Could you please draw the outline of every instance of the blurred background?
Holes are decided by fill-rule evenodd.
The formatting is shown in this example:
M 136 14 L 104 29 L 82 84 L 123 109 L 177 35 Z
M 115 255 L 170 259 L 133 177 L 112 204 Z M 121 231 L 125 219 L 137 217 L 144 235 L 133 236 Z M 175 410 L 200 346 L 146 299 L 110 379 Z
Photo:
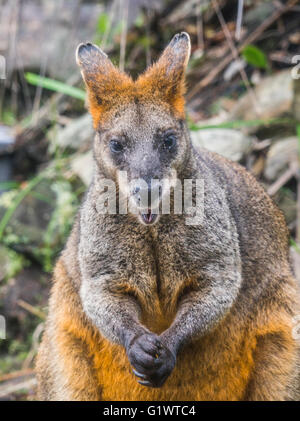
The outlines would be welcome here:
M 242 164 L 255 175 L 284 212 L 291 234 L 291 259 L 296 275 L 300 280 L 300 180 L 299 176 L 300 106 L 300 0 L 120 0 L 102 1 L 80 0 L 0 0 L 0 400 L 34 400 L 36 383 L 33 371 L 34 359 L 43 329 L 53 266 L 66 240 L 82 197 L 91 179 L 91 145 L 93 138 L 91 119 L 87 112 L 84 88 L 75 60 L 75 49 L 80 42 L 93 41 L 108 53 L 116 65 L 129 72 L 134 77 L 156 58 L 175 33 L 186 30 L 190 35 L 192 43 L 191 57 L 187 73 L 187 116 L 194 145 L 210 149 Z

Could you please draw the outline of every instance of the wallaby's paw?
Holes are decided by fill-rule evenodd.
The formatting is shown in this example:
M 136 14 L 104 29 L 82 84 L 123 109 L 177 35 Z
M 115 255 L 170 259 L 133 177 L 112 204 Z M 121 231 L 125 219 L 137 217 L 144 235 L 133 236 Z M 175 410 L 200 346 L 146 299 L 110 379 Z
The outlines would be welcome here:
M 161 387 L 171 373 L 175 365 L 176 358 L 170 350 L 163 344 L 158 336 L 154 334 L 143 334 L 135 339 L 130 345 L 127 351 L 127 354 L 130 362 L 133 367 L 133 373 L 141 380 L 137 381 L 142 385 L 150 387 Z

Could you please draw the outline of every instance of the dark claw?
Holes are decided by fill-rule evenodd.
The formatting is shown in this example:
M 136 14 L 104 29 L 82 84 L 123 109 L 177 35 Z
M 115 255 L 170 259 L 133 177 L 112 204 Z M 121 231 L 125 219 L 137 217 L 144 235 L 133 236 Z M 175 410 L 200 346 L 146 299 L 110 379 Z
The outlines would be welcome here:
M 147 376 L 141 373 L 140 373 L 134 369 L 132 369 L 135 376 L 145 379 Z
M 138 383 L 144 386 L 148 386 L 153 387 L 152 383 L 150 381 L 146 380 L 140 380 L 142 381 L 138 381 Z

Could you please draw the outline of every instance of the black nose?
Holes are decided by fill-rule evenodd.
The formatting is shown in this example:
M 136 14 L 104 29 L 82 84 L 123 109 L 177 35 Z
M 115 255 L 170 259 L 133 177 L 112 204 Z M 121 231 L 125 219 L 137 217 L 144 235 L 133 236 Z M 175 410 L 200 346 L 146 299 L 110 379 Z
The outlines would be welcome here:
M 151 181 L 151 180 L 144 181 L 142 184 L 137 183 L 132 189 L 132 193 L 137 201 L 141 207 L 151 207 L 151 201 L 154 200 L 154 202 L 159 195 L 160 198 L 161 194 L 161 186 L 156 183 L 155 180 Z
M 144 207 L 150 206 L 151 200 L 151 182 L 148 182 L 150 183 L 139 185 L 135 185 L 132 191 L 133 194 L 136 198 L 140 205 L 146 206 Z M 143 203 L 143 204 L 141 203 L 142 201 Z
M 132 194 L 135 195 L 140 192 L 140 186 L 135 186 L 132 191 Z

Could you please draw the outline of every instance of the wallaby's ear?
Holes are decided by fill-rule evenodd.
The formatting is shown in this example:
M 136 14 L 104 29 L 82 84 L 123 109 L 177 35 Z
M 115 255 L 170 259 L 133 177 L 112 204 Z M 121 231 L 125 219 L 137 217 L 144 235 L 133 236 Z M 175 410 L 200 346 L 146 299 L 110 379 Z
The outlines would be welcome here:
M 124 93 L 132 83 L 131 78 L 124 73 L 120 72 L 112 63 L 106 54 L 98 47 L 90 42 L 78 45 L 76 52 L 76 59 L 77 63 L 81 69 L 81 72 L 88 91 L 89 106 L 93 119 L 95 128 L 97 128 L 102 114 L 107 108 L 108 110 L 115 99 L 117 98 L 120 93 Z
M 137 83 L 141 86 L 142 90 L 150 90 L 153 94 L 157 94 L 169 103 L 179 115 L 184 115 L 184 100 L 183 96 L 185 91 L 185 70 L 187 66 L 190 54 L 191 45 L 190 44 L 190 38 L 186 31 L 175 35 L 167 47 L 166 47 L 158 61 L 152 66 L 138 79 Z

